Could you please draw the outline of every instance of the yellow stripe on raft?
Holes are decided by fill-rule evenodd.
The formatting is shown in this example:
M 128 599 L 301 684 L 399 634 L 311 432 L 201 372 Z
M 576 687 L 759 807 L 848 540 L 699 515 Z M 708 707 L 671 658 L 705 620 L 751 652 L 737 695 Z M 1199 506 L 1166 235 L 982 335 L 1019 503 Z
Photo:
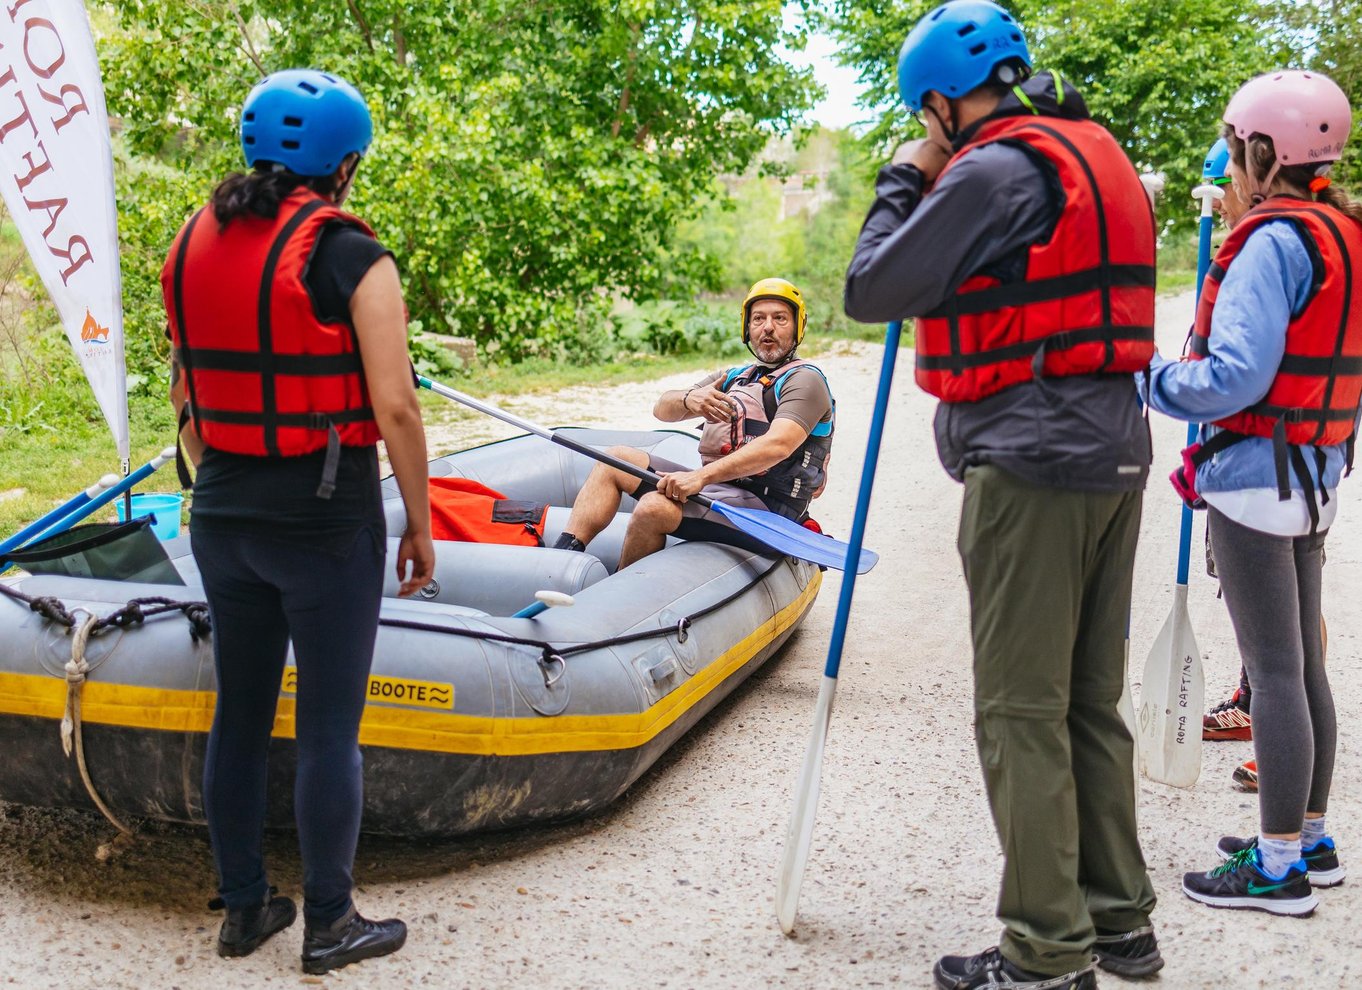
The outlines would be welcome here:
M 648 743 L 798 621 L 821 586 L 821 571 L 816 573 L 798 598 L 656 704 L 638 714 L 508 718 L 448 714 L 387 705 L 367 705 L 360 726 L 360 741 L 363 745 L 451 754 L 514 756 L 550 753 L 631 749 Z M 85 686 L 82 703 L 83 722 L 162 731 L 207 733 L 211 725 L 215 703 L 215 693 L 112 684 L 90 679 Z M 0 713 L 61 720 L 67 691 L 64 680 L 46 676 L 0 672 Z M 273 732 L 279 738 L 295 737 L 295 701 L 280 697 Z

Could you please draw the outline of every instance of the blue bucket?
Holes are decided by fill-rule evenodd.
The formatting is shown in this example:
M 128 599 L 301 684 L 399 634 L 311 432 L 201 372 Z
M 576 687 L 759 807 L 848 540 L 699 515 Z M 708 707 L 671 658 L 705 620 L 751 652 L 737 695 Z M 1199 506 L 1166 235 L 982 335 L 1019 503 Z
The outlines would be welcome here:
M 182 494 L 158 493 L 146 493 L 131 495 L 133 519 L 148 516 L 153 516 L 152 529 L 158 539 L 164 541 L 174 539 L 179 536 L 183 498 Z M 125 522 L 125 499 L 119 498 L 115 500 L 118 522 Z

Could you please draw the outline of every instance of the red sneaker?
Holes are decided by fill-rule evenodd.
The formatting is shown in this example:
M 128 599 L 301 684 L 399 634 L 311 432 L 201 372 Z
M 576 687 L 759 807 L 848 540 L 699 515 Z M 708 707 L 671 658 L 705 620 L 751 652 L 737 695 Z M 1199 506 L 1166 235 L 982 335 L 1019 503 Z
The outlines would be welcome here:
M 1232 775 L 1234 781 L 1243 790 L 1256 793 L 1258 789 L 1258 776 L 1256 766 L 1256 759 L 1246 762 L 1235 769 Z
M 1237 688 L 1230 698 L 1211 709 L 1203 718 L 1203 740 L 1252 740 L 1252 733 L 1248 699 L 1242 690 Z

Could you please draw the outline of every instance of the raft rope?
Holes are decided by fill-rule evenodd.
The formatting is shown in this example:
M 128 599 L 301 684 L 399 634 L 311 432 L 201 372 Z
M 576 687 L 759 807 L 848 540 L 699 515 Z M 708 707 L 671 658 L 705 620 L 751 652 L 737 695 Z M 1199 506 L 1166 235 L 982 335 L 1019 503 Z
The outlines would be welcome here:
M 689 629 L 694 621 L 731 603 L 747 592 L 750 586 L 744 586 L 722 599 L 680 618 L 675 624 L 602 639 L 577 643 L 569 646 L 556 646 L 547 641 L 402 619 L 380 618 L 380 625 L 508 644 L 532 647 L 541 653 L 537 662 L 544 677 L 545 687 L 552 687 L 566 671 L 566 656 L 648 639 L 662 638 L 675 634 L 678 643 L 685 643 L 689 635 Z M 783 564 L 785 558 L 780 557 L 756 577 L 755 581 L 763 580 Z M 550 676 L 555 664 L 559 667 L 558 675 Z
M 104 801 L 96 788 L 89 772 L 84 751 L 81 712 L 83 689 L 90 667 L 85 658 L 85 647 L 99 620 L 96 615 L 86 612 L 84 620 L 74 627 L 71 658 L 65 665 L 67 688 L 66 702 L 60 730 L 64 753 L 69 759 L 74 751 L 81 778 L 89 795 L 102 814 L 121 834 L 131 838 L 133 831 L 117 817 Z
M 544 640 L 409 620 L 380 617 L 380 625 L 506 644 L 530 647 L 539 653 L 537 662 L 549 688 L 566 672 L 566 656 L 675 634 L 678 644 L 687 642 L 690 627 L 695 621 L 735 601 L 750 589 L 746 585 L 727 596 L 681 618 L 674 624 L 601 639 L 560 646 Z M 86 621 L 91 628 L 87 636 L 109 627 L 125 628 L 162 614 L 178 611 L 189 621 L 191 637 L 197 642 L 211 633 L 211 619 L 205 602 L 181 602 L 159 596 L 131 600 L 109 616 Z M 0 581 L 0 592 L 51 621 L 70 628 L 76 628 L 76 619 L 60 599 L 49 596 L 30 596 Z M 785 562 L 781 556 L 755 577 L 754 581 L 762 581 Z M 556 677 L 551 673 L 556 664 L 559 669 Z

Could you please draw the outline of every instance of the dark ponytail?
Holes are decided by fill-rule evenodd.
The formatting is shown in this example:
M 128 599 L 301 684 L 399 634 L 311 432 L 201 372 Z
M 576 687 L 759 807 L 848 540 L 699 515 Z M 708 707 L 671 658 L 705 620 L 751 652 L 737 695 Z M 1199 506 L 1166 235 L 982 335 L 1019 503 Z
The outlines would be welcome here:
M 1355 222 L 1362 224 L 1362 203 L 1352 200 L 1342 189 L 1329 184 L 1318 190 L 1312 190 L 1310 185 L 1317 179 L 1316 166 L 1306 165 L 1282 166 L 1277 175 L 1282 181 L 1302 190 L 1311 190 L 1315 200 L 1343 213 Z M 1265 175 L 1276 161 L 1275 148 L 1270 137 L 1257 133 L 1250 135 L 1249 145 L 1239 138 L 1233 127 L 1226 124 L 1221 134 L 1226 138 L 1232 159 L 1239 168 L 1246 171 L 1246 155 L 1251 149 L 1255 174 Z
M 287 171 L 271 171 L 258 169 L 248 174 L 230 173 L 214 190 L 211 200 L 212 210 L 221 227 L 225 228 L 232 220 L 248 214 L 270 219 L 276 217 L 281 203 L 300 186 L 306 186 L 324 197 L 330 197 L 340 185 L 337 175 L 306 177 Z

